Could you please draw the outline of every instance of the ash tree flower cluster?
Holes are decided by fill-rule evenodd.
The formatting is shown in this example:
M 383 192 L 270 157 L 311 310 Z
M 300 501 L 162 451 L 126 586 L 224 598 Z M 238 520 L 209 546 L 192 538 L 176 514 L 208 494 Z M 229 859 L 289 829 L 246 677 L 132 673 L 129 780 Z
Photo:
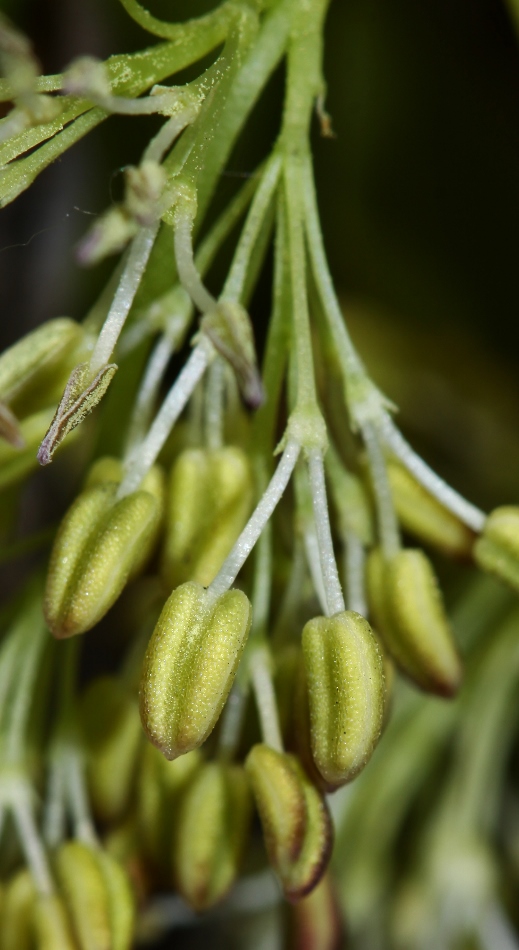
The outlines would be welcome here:
M 102 418 L 112 386 L 126 393 L 125 453 L 91 459 L 80 490 L 56 532 L 44 573 L 32 577 L 2 636 L 0 651 L 0 935 L 17 947 L 118 950 L 130 947 L 153 893 L 174 888 L 196 912 L 209 910 L 228 895 L 248 860 L 256 811 L 263 831 L 264 852 L 288 901 L 297 902 L 313 892 L 330 896 L 328 869 L 334 833 L 328 796 L 361 774 L 380 741 L 378 757 L 363 776 L 366 812 L 384 787 L 384 747 L 394 748 L 391 702 L 398 673 L 424 692 L 454 698 L 465 673 L 432 564 L 422 547 L 404 547 L 402 530 L 448 557 L 471 559 L 519 591 L 519 509 L 505 506 L 487 516 L 432 471 L 405 440 L 393 420 L 395 408 L 372 382 L 350 339 L 330 276 L 320 224 L 310 142 L 312 118 L 322 135 L 332 134 L 324 106 L 322 30 L 329 0 L 227 0 L 203 18 L 176 24 L 158 20 L 135 0 L 120 0 L 130 16 L 159 40 L 140 53 L 74 61 L 59 76 L 42 76 L 28 40 L 6 19 L 0 20 L 0 98 L 13 105 L 0 122 L 0 203 L 11 203 L 57 157 L 110 115 L 158 115 L 163 121 L 136 165 L 125 168 L 125 196 L 97 219 L 78 247 L 79 263 L 92 266 L 110 254 L 122 254 L 109 286 L 83 323 L 56 316 L 0 355 L 0 489 L 17 484 L 73 447 Z M 271 74 L 284 60 L 287 85 L 277 141 L 209 229 L 200 230 L 226 162 Z M 441 852 L 456 825 L 453 797 L 463 779 L 463 755 L 422 872 L 401 898 L 397 945 L 427 947 L 437 892 L 447 889 Z M 107 636 L 123 616 L 127 627 L 119 671 L 81 682 L 77 672 L 83 638 L 102 621 Z M 469 823 L 460 838 L 459 860 L 479 869 L 480 904 L 501 913 L 483 833 Z M 274 262 L 271 308 L 255 318 L 267 332 L 260 361 L 248 306 L 271 244 Z M 231 267 L 217 297 L 204 280 L 222 244 L 235 235 Z M 191 83 L 173 85 L 175 74 L 212 54 L 214 62 Z M 127 357 L 139 349 L 146 359 L 137 390 L 126 373 Z M 420 706 L 408 719 L 428 743 L 432 719 Z M 413 901 L 423 907 L 420 932 L 406 942 Z M 172 355 L 184 353 L 183 367 L 166 392 Z M 493 646 L 493 663 L 502 660 L 507 628 Z M 469 900 L 463 926 L 479 927 Z M 450 729 L 450 713 L 439 712 L 438 729 Z M 116 613 L 122 596 L 134 610 Z M 448 919 L 446 940 L 459 933 Z M 328 406 L 340 406 L 330 427 Z M 363 915 L 352 899 L 353 922 Z

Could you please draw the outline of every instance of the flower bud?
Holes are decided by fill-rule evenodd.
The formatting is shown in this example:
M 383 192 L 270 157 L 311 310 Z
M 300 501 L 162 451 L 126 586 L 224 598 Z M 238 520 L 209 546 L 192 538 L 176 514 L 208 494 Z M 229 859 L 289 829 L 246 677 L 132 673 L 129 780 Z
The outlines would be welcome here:
M 0 355 L 0 401 L 9 405 L 14 404 L 17 411 L 19 401 L 28 398 L 32 391 L 52 384 L 54 376 L 59 375 L 61 380 L 62 364 L 79 343 L 83 335 L 83 331 L 80 325 L 68 318 L 59 318 L 49 321 L 28 334 Z
M 403 528 L 424 543 L 432 546 L 449 556 L 465 558 L 470 556 L 474 543 L 475 537 L 472 531 L 423 487 L 404 466 L 395 461 L 388 461 L 387 470 L 394 503 L 397 514 Z
M 165 479 L 163 469 L 159 466 L 154 464 L 144 477 L 140 486 L 140 490 L 147 492 L 154 497 L 158 505 L 158 511 L 154 530 L 150 532 L 145 543 L 141 545 L 140 553 L 136 557 L 128 579 L 131 579 L 140 573 L 146 564 L 154 549 L 161 531 L 165 505 Z M 124 466 L 121 459 L 109 456 L 98 458 L 91 467 L 87 476 L 84 487 L 88 488 L 108 482 L 113 482 L 118 486 L 122 480 L 124 473 Z
M 45 591 L 45 616 L 50 629 L 57 638 L 65 638 L 89 630 L 102 618 L 117 599 L 136 566 L 141 564 L 144 550 L 148 551 L 149 538 L 153 536 L 160 518 L 160 511 L 158 501 L 150 492 L 141 489 L 116 501 L 117 484 L 106 482 L 83 491 L 66 514 L 58 532 L 51 555 Z
M 137 785 L 137 817 L 139 833 L 147 857 L 157 866 L 161 868 L 168 866 L 170 859 L 170 845 L 173 834 L 173 827 L 178 815 L 178 803 L 186 787 L 200 766 L 202 760 L 200 751 L 196 749 L 172 761 L 168 761 L 157 748 L 145 741 L 142 750 L 142 754 L 139 765 Z
M 389 560 L 385 560 L 380 550 L 373 551 L 368 560 L 368 583 L 370 606 L 374 621 L 392 655 L 402 670 L 424 690 L 446 696 L 452 696 L 459 687 L 462 671 L 452 634 L 444 609 L 438 584 L 430 562 L 421 550 L 404 549 Z
M 331 617 L 318 617 L 308 622 L 303 631 L 303 650 L 309 698 L 311 744 L 314 761 L 329 787 L 338 787 L 354 778 L 369 760 L 380 735 L 383 721 L 385 696 L 383 659 L 368 622 L 361 615 L 351 611 L 344 611 Z
M 55 860 L 57 874 L 64 900 L 80 950 L 131 950 L 135 910 L 133 897 L 129 883 L 123 870 L 117 862 L 100 849 L 88 846 L 77 840 L 63 845 L 58 849 Z
M 186 790 L 181 804 L 173 859 L 175 879 L 178 889 L 187 902 L 197 911 L 206 910 L 220 901 L 230 889 L 237 875 L 247 838 L 251 813 L 251 797 L 245 772 L 241 766 L 212 762 L 200 769 Z
M 174 465 L 171 473 L 166 523 L 166 538 L 163 560 L 163 573 L 166 581 L 171 587 L 192 579 L 206 587 L 213 580 L 244 526 L 250 513 L 253 497 L 253 484 L 250 463 L 244 452 L 236 447 L 226 447 L 218 450 L 188 449 L 181 453 Z
M 476 543 L 474 549 L 474 558 L 479 567 L 505 581 L 515 590 L 519 592 L 519 506 L 503 506 L 494 510 L 486 519 L 481 536 Z
M 87 774 L 90 795 L 95 814 L 105 821 L 117 821 L 123 816 L 128 806 L 132 791 L 142 733 L 137 703 L 114 676 L 104 676 L 95 680 L 90 684 L 82 698 L 80 709 L 80 715 L 87 759 Z
M 168 759 L 173 759 L 201 745 L 213 729 L 229 693 L 249 631 L 251 622 L 251 605 L 245 593 L 235 589 L 226 592 L 214 602 L 200 584 L 188 582 L 175 589 L 164 607 L 149 643 L 143 663 L 140 700 L 141 721 L 150 741 L 159 748 Z
M 295 901 L 311 892 L 323 875 L 331 853 L 333 833 L 330 816 L 324 798 L 311 783 L 295 757 L 275 750 L 263 744 L 256 744 L 249 753 L 245 764 L 262 824 L 265 842 L 270 861 L 280 880 L 287 900 Z
M 9 881 L 6 887 L 0 920 L 0 947 L 4 950 L 31 950 L 33 944 L 32 937 L 32 917 L 35 898 L 35 890 L 33 881 L 29 871 L 24 869 L 16 873 Z
M 78 950 L 78 946 L 73 936 L 68 916 L 62 899 L 58 896 L 52 896 L 38 897 L 35 904 L 33 918 L 37 950 Z

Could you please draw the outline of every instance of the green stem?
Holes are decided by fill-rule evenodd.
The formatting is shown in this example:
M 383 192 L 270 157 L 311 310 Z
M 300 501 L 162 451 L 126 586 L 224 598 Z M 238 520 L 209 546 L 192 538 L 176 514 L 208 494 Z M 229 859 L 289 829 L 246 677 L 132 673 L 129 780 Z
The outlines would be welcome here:
M 310 259 L 314 278 L 321 303 L 335 346 L 338 358 L 346 381 L 356 378 L 366 379 L 366 373 L 349 336 L 335 291 L 326 256 L 320 223 L 311 157 L 307 156 L 304 161 L 302 174 L 303 196 L 305 208 L 305 225 Z
M 21 631 L 20 643 L 23 647 L 23 661 L 19 665 L 19 672 L 14 685 L 15 693 L 4 720 L 5 736 L 5 761 L 13 764 L 23 761 L 26 750 L 27 732 L 28 722 L 34 698 L 34 689 L 40 666 L 42 654 L 47 640 L 48 633 L 42 617 L 40 604 L 38 601 L 32 608 Z
M 243 9 L 243 15 L 237 19 L 227 37 L 224 48 L 212 70 L 213 81 L 207 94 L 196 123 L 188 129 L 163 164 L 171 179 L 182 173 L 182 177 L 196 189 L 201 180 L 200 170 L 208 167 L 208 154 L 211 144 L 216 137 L 231 88 L 239 73 L 257 30 L 257 19 L 250 11 L 247 15 Z M 170 223 L 175 223 L 175 209 Z
M 366 421 L 361 428 L 362 434 L 367 452 L 376 508 L 380 542 L 385 556 L 389 559 L 399 551 L 401 544 L 399 526 L 388 476 L 386 463 L 377 428 Z
M 144 29 L 157 36 L 172 41 L 180 46 L 191 43 L 201 33 L 212 37 L 213 47 L 223 42 L 233 21 L 236 17 L 239 5 L 233 0 L 228 0 L 220 5 L 217 9 L 206 15 L 181 24 L 164 21 L 155 17 L 135 0 L 119 0 L 127 13 Z
M 205 441 L 209 449 L 214 450 L 221 449 L 223 442 L 224 418 L 224 379 L 225 367 L 221 358 L 215 357 L 206 374 L 204 397 L 204 419 Z
M 285 103 L 283 121 L 283 139 L 285 152 L 303 159 L 307 157 L 311 118 L 316 100 L 323 90 L 322 65 L 323 39 L 322 41 L 324 20 L 330 0 L 299 0 L 293 13 L 288 54 L 287 92 Z
M 268 160 L 264 169 L 261 180 L 255 194 L 243 229 L 232 262 L 222 293 L 222 297 L 238 301 L 242 299 L 251 257 L 271 205 L 281 172 L 282 160 L 281 156 L 275 152 Z
M 47 897 L 53 893 L 54 887 L 46 854 L 35 820 L 32 802 L 32 789 L 23 784 L 14 792 L 11 804 L 12 812 L 21 846 L 36 887 L 38 893 Z
M 309 315 L 306 276 L 306 260 L 300 200 L 301 186 L 298 162 L 288 159 L 285 162 L 285 188 L 287 212 L 287 234 L 290 251 L 290 271 L 293 321 L 293 342 L 297 369 L 296 392 L 296 411 L 320 414 L 317 404 Z
M 218 181 L 241 129 L 270 77 L 281 59 L 286 48 L 294 8 L 300 0 L 280 0 L 273 9 L 269 11 L 265 17 L 255 41 L 228 90 L 222 112 L 207 144 L 207 150 L 205 158 L 205 173 L 198 182 L 198 209 L 197 226 L 201 222 Z
M 263 741 L 272 748 L 279 752 L 283 752 L 283 744 L 275 695 L 270 667 L 271 663 L 269 651 L 264 645 L 256 649 L 251 656 L 249 662 L 250 675 L 260 721 L 260 725 Z
M 502 797 L 502 785 L 510 748 L 514 737 L 519 709 L 517 698 L 517 685 L 519 678 L 519 612 L 516 610 L 494 634 L 474 680 L 467 692 L 462 715 L 462 724 L 457 740 L 457 753 L 454 759 L 445 798 L 444 816 L 456 829 L 475 834 L 483 832 L 487 835 L 494 833 Z
M 274 250 L 273 308 L 269 324 L 262 369 L 262 379 L 265 399 L 254 417 L 252 443 L 263 457 L 267 458 L 271 456 L 274 445 L 278 409 L 285 370 L 290 334 L 290 295 L 286 233 L 286 220 L 283 208 L 283 198 L 281 193 L 278 197 L 278 210 Z
M 232 22 L 228 17 L 227 22 L 205 19 L 202 29 L 199 21 L 194 20 L 179 27 L 183 33 L 170 42 L 158 44 L 149 49 L 132 54 L 121 54 L 108 58 L 106 65 L 113 93 L 117 95 L 138 96 L 153 86 L 204 57 L 224 40 Z M 34 181 L 37 176 L 60 155 L 86 134 L 106 119 L 109 114 L 106 110 L 96 107 L 75 119 L 49 141 L 28 156 L 16 160 L 0 172 L 0 202 L 3 206 L 13 200 Z M 78 109 L 83 110 L 87 105 L 84 100 L 79 100 Z M 7 91 L 1 86 L 0 91 Z

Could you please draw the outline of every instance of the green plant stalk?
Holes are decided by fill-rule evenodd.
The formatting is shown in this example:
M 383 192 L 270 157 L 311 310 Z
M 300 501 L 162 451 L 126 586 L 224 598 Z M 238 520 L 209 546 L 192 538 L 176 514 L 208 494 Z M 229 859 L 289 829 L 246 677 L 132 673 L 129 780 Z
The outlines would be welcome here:
M 274 259 L 273 302 L 263 360 L 262 377 L 265 400 L 256 413 L 253 422 L 252 445 L 257 446 L 258 454 L 265 459 L 270 459 L 274 448 L 278 412 L 289 346 L 291 317 L 290 306 L 290 290 L 288 268 L 288 257 L 286 247 L 286 218 L 284 212 L 282 192 L 278 196 L 278 209 L 275 234 Z
M 113 94 L 125 96 L 139 96 L 154 85 L 171 76 L 207 55 L 226 37 L 230 23 L 228 17 L 216 22 L 206 22 L 202 30 L 196 20 L 184 25 L 185 29 L 172 42 L 159 44 L 149 49 L 133 54 L 120 54 L 108 59 L 106 66 Z M 90 108 L 87 100 L 76 100 L 79 117 L 75 119 L 61 131 L 56 134 L 52 131 L 53 122 L 49 124 L 49 131 L 53 138 L 30 155 L 0 171 L 0 206 L 7 204 L 30 185 L 40 173 L 60 155 L 108 117 L 110 113 L 100 107 Z M 33 130 L 28 130 L 17 138 L 19 153 L 37 145 Z M 6 99 L 10 98 L 8 83 L 0 86 L 0 91 Z M 58 79 L 61 87 L 61 77 L 52 77 Z M 59 123 L 59 115 L 53 123 Z M 44 133 L 45 127 L 38 126 Z M 79 114 L 88 110 L 85 115 Z
M 460 729 L 456 741 L 457 751 L 450 774 L 443 807 L 443 820 L 450 821 L 456 832 L 490 835 L 494 832 L 499 815 L 499 799 L 505 769 L 519 713 L 517 686 L 519 679 L 519 612 L 517 608 L 495 632 L 463 703 Z
M 40 666 L 42 654 L 48 640 L 48 633 L 42 617 L 40 603 L 31 604 L 31 610 L 24 623 L 24 628 L 20 628 L 20 645 L 23 644 L 22 653 L 18 658 L 19 671 L 16 680 L 16 692 L 6 711 L 6 715 L 2 725 L 2 759 L 10 765 L 23 765 L 27 752 L 27 731 L 34 694 L 34 689 Z

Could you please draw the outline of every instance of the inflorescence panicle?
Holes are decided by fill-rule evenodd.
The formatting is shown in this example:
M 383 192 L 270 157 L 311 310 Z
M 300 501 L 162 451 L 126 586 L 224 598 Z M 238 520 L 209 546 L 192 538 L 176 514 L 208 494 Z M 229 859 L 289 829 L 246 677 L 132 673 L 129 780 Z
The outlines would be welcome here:
M 134 0 L 120 0 L 130 16 L 162 42 L 137 55 L 77 59 L 58 77 L 42 77 L 30 44 L 2 15 L 0 26 L 1 97 L 13 105 L 0 124 L 0 200 L 7 204 L 79 137 L 111 115 L 163 117 L 138 164 L 124 169 L 124 198 L 100 215 L 77 247 L 77 262 L 90 267 L 111 254 L 124 254 L 106 293 L 83 324 L 61 316 L 36 329 L 0 356 L 0 490 L 22 483 L 31 471 L 80 444 L 87 415 L 94 430 L 106 409 L 105 394 L 117 389 L 126 413 L 115 420 L 125 451 L 91 459 L 82 484 L 55 535 L 44 581 L 36 576 L 0 645 L 0 859 L 4 816 L 10 813 L 21 852 L 0 895 L 0 914 L 10 921 L 22 893 L 38 947 L 126 949 L 132 945 L 137 907 L 136 878 L 147 895 L 173 885 L 195 911 L 206 911 L 226 897 L 240 873 L 257 808 L 268 859 L 288 900 L 295 903 L 310 894 L 332 907 L 326 872 L 334 838 L 327 796 L 361 774 L 381 740 L 381 755 L 358 781 L 375 808 L 384 790 L 377 769 L 398 741 L 391 717 L 396 671 L 425 693 L 454 697 L 462 683 L 463 665 L 432 562 L 421 547 L 407 547 L 407 535 L 449 557 L 468 559 L 519 591 L 519 508 L 501 507 L 487 516 L 435 473 L 404 439 L 392 417 L 395 408 L 373 383 L 349 336 L 328 266 L 320 224 L 310 141 L 314 111 L 326 136 L 331 128 L 323 106 L 322 30 L 329 0 L 228 0 L 206 16 L 179 25 L 159 20 Z M 460 867 L 471 849 L 478 854 L 488 921 L 504 917 L 478 821 L 484 806 L 478 797 L 463 834 L 453 802 L 476 765 L 475 718 L 479 696 L 492 697 L 488 679 L 477 663 L 467 667 L 474 694 L 451 705 L 434 726 L 423 696 L 404 688 L 395 715 L 405 745 L 441 746 L 464 702 L 468 705 L 467 733 L 451 792 L 432 821 L 437 849 L 427 849 L 421 879 L 425 896 L 402 895 L 399 927 L 414 899 L 431 902 L 414 946 L 426 950 L 446 859 L 438 844 L 454 833 Z M 205 233 L 202 222 L 231 150 L 277 64 L 288 66 L 284 108 L 272 150 Z M 96 677 L 84 687 L 78 674 L 79 636 L 103 622 L 124 652 L 119 672 Z M 320 343 L 331 340 L 340 375 L 343 438 L 327 417 L 327 371 Z M 271 244 L 274 261 L 271 316 L 247 311 Z M 226 279 L 216 288 L 210 266 L 232 236 L 234 249 Z M 506 668 L 506 624 L 488 657 L 498 679 Z M 211 54 L 215 61 L 186 85 L 163 84 Z M 484 737 L 476 789 L 488 778 L 494 732 Z M 137 390 L 126 359 L 139 348 L 145 362 Z M 169 377 L 173 353 L 186 357 L 174 380 Z M 266 340 L 259 360 L 254 332 L 265 326 Z M 393 796 L 405 798 L 407 761 Z M 152 278 L 160 259 L 165 262 L 159 290 Z M 504 701 L 493 713 L 498 726 L 506 712 Z M 48 669 L 61 687 L 53 697 Z M 466 918 L 475 921 L 475 903 L 469 903 Z

